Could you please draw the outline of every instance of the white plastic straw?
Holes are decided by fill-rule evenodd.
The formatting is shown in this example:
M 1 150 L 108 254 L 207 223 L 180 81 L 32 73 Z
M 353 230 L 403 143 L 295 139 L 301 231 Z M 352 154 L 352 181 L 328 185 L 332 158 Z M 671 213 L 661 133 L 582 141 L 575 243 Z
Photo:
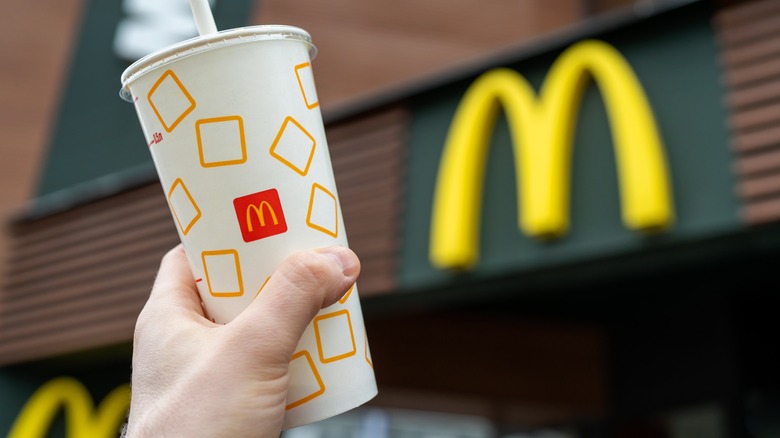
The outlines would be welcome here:
M 194 17 L 199 34 L 204 35 L 218 32 L 208 0 L 190 0 L 190 4 Z

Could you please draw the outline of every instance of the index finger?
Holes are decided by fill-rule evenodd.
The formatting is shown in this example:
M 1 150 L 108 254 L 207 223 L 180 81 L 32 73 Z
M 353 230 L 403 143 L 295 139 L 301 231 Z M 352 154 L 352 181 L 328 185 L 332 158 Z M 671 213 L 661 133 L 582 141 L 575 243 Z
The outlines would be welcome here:
M 170 312 L 179 309 L 205 317 L 201 301 L 189 263 L 183 246 L 180 244 L 168 251 L 162 259 L 149 299 L 146 306 Z

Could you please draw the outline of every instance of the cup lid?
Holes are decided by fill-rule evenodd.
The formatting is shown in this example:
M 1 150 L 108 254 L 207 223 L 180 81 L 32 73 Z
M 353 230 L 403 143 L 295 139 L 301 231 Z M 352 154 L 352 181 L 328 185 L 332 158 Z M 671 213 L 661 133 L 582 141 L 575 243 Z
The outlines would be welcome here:
M 317 50 L 313 44 L 309 33 L 299 27 L 284 25 L 258 25 L 225 30 L 210 34 L 199 36 L 171 45 L 145 56 L 131 64 L 121 75 L 121 88 L 119 94 L 121 98 L 127 101 L 133 101 L 128 87 L 132 81 L 153 69 L 170 62 L 190 56 L 230 45 L 256 41 L 284 39 L 300 41 L 308 45 L 311 60 L 316 56 Z

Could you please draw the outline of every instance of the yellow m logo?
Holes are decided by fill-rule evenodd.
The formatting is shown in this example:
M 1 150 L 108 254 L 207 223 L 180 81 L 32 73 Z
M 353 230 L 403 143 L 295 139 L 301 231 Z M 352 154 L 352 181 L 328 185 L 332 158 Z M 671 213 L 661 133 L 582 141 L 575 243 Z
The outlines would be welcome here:
M 254 212 L 259 221 L 261 227 L 265 227 L 265 220 L 263 212 L 264 207 L 267 208 L 271 215 L 272 220 L 274 225 L 278 225 L 278 220 L 274 208 L 266 201 L 262 201 L 259 206 L 252 204 L 248 205 L 246 211 L 246 220 L 248 231 L 251 232 L 255 229 L 253 227 L 253 223 L 251 220 L 251 212 Z
M 668 226 L 674 217 L 666 159 L 653 115 L 642 88 L 631 67 L 615 48 L 603 42 L 590 40 L 575 44 L 560 55 L 549 72 L 538 97 L 528 82 L 517 72 L 507 69 L 492 70 L 477 79 L 466 92 L 456 112 L 445 143 L 436 184 L 431 225 L 430 260 L 439 268 L 466 269 L 474 265 L 477 259 L 480 211 L 484 171 L 490 137 L 501 106 L 506 112 L 513 144 L 518 202 L 520 208 L 519 227 L 529 235 L 542 238 L 556 237 L 566 232 L 569 224 L 569 178 L 574 129 L 581 99 L 591 76 L 602 93 L 610 123 L 618 170 L 623 220 L 628 227 L 638 230 L 658 230 Z
M 108 394 L 96 409 L 90 394 L 82 384 L 71 378 L 61 377 L 52 380 L 40 387 L 27 402 L 11 428 L 8 438 L 32 438 L 45 437 L 52 422 L 60 408 L 64 409 L 66 424 L 66 436 L 70 438 L 103 438 L 116 437 L 126 416 L 130 400 L 130 389 L 128 384 L 121 385 Z

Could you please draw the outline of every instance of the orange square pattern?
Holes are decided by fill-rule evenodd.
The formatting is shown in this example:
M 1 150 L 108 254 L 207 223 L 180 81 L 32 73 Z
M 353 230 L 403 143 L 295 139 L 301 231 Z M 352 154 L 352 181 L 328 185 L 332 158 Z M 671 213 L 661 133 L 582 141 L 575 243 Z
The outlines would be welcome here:
M 202 260 L 205 274 L 210 294 L 215 297 L 235 297 L 243 295 L 243 285 L 238 252 L 234 249 L 226 249 L 224 250 L 202 251 Z M 234 285 L 236 290 L 232 290 Z
M 344 295 L 340 300 L 339 298 L 338 302 L 341 304 L 345 304 L 352 292 L 355 287 L 355 284 L 353 284 Z
M 270 279 L 271 278 L 269 275 L 263 283 L 253 299 L 256 299 L 262 291 Z
M 171 187 L 168 192 L 168 200 L 175 219 L 183 235 L 186 235 L 199 219 L 201 218 L 202 214 L 200 209 L 187 188 L 184 184 L 181 178 L 177 178 Z
M 316 141 L 312 135 L 297 121 L 288 115 L 285 119 L 270 149 L 270 154 L 297 173 L 304 177 L 307 174 L 313 158 L 316 146 Z
M 312 187 L 306 222 L 308 226 L 336 238 L 338 237 L 338 207 L 335 195 L 320 184 L 314 183 Z M 329 221 L 332 215 L 333 221 Z
M 309 109 L 313 109 L 320 105 L 319 104 L 316 92 L 314 81 L 312 68 L 310 62 L 306 62 L 295 66 L 295 71 L 299 86 L 303 96 L 305 105 Z
M 181 121 L 196 108 L 196 102 L 182 83 L 172 70 L 167 70 L 163 74 L 153 86 L 148 93 L 147 98 L 154 112 L 157 116 L 166 132 L 172 132 Z
M 229 116 L 196 120 L 196 133 L 200 162 L 203 167 L 214 167 L 241 164 L 247 161 L 246 144 L 243 121 L 239 115 Z
M 326 389 L 324 384 L 308 351 L 304 350 L 294 354 L 290 363 L 290 374 L 304 374 L 308 375 L 306 379 L 301 379 L 288 388 L 288 403 L 285 408 L 287 410 L 293 409 L 310 401 L 324 393 Z M 303 386 L 304 382 L 307 385 Z
M 373 370 L 373 366 L 372 359 L 369 347 L 367 341 L 367 334 L 364 326 L 364 340 L 365 360 Z
M 356 347 L 351 320 L 348 310 L 344 309 L 339 311 L 315 317 L 313 321 L 314 329 L 318 348 L 319 358 L 322 363 L 331 363 L 352 356 L 356 354 Z M 324 331 L 328 331 L 327 336 L 323 336 Z

